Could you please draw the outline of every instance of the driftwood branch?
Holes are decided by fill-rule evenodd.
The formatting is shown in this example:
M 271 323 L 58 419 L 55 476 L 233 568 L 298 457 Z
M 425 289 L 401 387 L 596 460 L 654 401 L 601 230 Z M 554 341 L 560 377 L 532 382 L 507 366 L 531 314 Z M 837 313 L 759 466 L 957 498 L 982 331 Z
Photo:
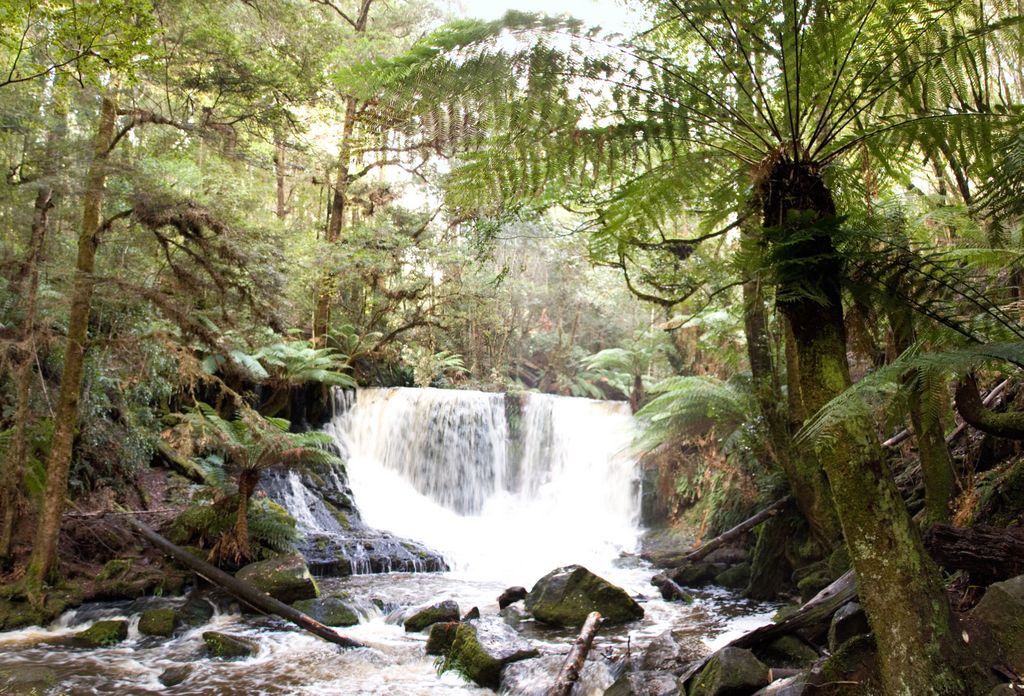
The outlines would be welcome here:
M 361 643 L 341 635 L 332 629 L 316 621 L 307 615 L 293 608 L 189 553 L 157 533 L 146 525 L 130 516 L 126 516 L 127 520 L 136 531 L 158 548 L 185 565 L 212 583 L 223 588 L 238 599 L 261 611 L 278 616 L 319 637 L 346 648 L 357 648 L 364 647 Z
M 986 585 L 1024 574 L 1024 528 L 1002 528 L 982 525 L 966 528 L 957 528 L 942 524 L 932 526 L 925 534 L 924 540 L 926 548 L 933 559 L 946 570 L 960 570 L 969 571 L 972 584 Z
M 706 542 L 696 549 L 686 554 L 680 559 L 680 563 L 689 563 L 701 560 L 715 550 L 739 538 L 761 523 L 777 514 L 791 500 L 790 496 L 784 496 L 756 514 L 720 535 Z
M 576 639 L 557 676 L 553 685 L 547 692 L 546 696 L 569 696 L 583 669 L 586 657 L 590 650 L 597 632 L 603 621 L 599 612 L 591 612 L 587 617 L 582 627 L 579 635 Z

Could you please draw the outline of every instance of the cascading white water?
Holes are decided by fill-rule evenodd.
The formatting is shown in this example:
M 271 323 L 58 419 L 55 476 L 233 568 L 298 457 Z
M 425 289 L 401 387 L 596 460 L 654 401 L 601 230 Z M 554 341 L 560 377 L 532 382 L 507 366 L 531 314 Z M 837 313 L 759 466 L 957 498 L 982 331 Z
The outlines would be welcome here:
M 507 415 L 505 395 L 467 391 L 395 388 L 359 390 L 354 403 L 327 426 L 345 453 L 352 491 L 366 523 L 422 542 L 443 552 L 454 569 L 462 575 L 528 583 L 560 564 L 580 563 L 596 569 L 606 568 L 621 551 L 632 551 L 636 545 L 639 504 L 636 465 L 627 452 L 633 437 L 633 419 L 626 404 L 535 394 L 522 395 Z

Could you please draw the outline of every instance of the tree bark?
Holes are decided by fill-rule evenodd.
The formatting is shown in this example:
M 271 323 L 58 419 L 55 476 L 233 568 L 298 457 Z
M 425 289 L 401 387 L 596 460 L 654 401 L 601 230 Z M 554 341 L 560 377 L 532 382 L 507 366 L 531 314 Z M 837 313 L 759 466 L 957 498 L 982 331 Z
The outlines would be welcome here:
M 557 676 L 553 685 L 547 692 L 546 696 L 569 696 L 583 669 L 586 657 L 591 648 L 595 636 L 602 623 L 601 614 L 595 611 L 588 615 L 582 627 L 579 635 L 576 639 Z
M 286 148 L 284 138 L 278 135 L 275 139 L 275 148 L 274 161 L 276 185 L 276 215 L 280 220 L 284 220 L 288 214 L 287 205 L 286 178 L 285 172 L 286 160 Z
M 976 379 L 973 374 L 969 374 L 958 383 L 955 395 L 955 405 L 964 421 L 977 429 L 994 436 L 1010 439 L 1024 440 L 1024 412 L 1012 412 L 998 413 L 986 407 L 980 396 Z
M 927 531 L 924 538 L 925 545 L 933 559 L 945 569 L 950 571 L 963 570 L 969 572 L 972 584 L 986 585 L 1024 574 L 1024 528 L 1002 528 L 982 525 L 966 528 L 957 528 L 943 524 L 936 524 Z
M 346 648 L 356 648 L 365 647 L 360 643 L 341 635 L 332 629 L 316 621 L 307 615 L 283 603 L 250 585 L 234 577 L 189 553 L 182 548 L 172 543 L 141 522 L 131 516 L 126 516 L 128 523 L 156 547 L 190 568 L 209 581 L 221 587 L 240 600 L 261 611 L 278 616 L 317 636 Z
M 239 475 L 238 492 L 238 505 L 234 530 L 235 541 L 239 560 L 249 558 L 251 554 L 249 543 L 248 516 L 249 502 L 258 482 L 259 476 L 259 471 L 254 469 L 243 469 Z
M 81 227 L 78 240 L 78 251 L 71 298 L 71 306 L 64 357 L 64 366 L 54 421 L 55 425 L 47 465 L 46 481 L 33 549 L 26 575 L 26 583 L 30 592 L 35 593 L 54 570 L 72 454 L 72 447 L 78 420 L 79 401 L 84 361 L 88 338 L 88 327 L 94 283 L 93 274 L 105 192 L 108 153 L 115 133 L 117 108 L 113 94 L 102 97 L 101 113 L 93 143 L 93 156 L 86 179 Z
M 953 628 L 951 612 L 938 568 L 927 555 L 920 534 L 900 496 L 871 423 L 864 418 L 852 418 L 844 423 L 834 442 L 822 447 L 818 455 L 832 488 L 834 502 L 858 580 L 861 598 L 876 639 L 883 685 L 889 694 L 929 693 L 947 695 L 971 693 L 962 665 L 968 663 L 966 648 Z M 772 242 L 778 283 L 777 304 L 792 325 L 804 409 L 813 414 L 852 384 L 847 359 L 841 287 L 841 266 L 830 228 L 837 223 L 831 193 L 814 165 L 780 158 L 760 183 L 764 205 L 764 230 Z

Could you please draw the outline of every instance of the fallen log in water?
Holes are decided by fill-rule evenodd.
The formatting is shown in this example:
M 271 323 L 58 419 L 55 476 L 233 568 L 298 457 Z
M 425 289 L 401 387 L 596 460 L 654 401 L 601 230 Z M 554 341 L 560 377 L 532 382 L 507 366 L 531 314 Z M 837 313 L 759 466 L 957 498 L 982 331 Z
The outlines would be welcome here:
M 553 685 L 548 691 L 546 696 L 569 696 L 582 671 L 586 657 L 591 648 L 595 636 L 602 623 L 601 615 L 597 612 L 591 612 L 587 617 L 582 627 L 579 635 L 575 640 L 571 649 L 559 672 Z
M 357 648 L 364 647 L 361 643 L 341 635 L 329 627 L 318 622 L 314 619 L 204 561 L 171 542 L 138 520 L 130 516 L 125 517 L 138 532 L 155 546 L 185 565 L 212 583 L 223 588 L 239 600 L 263 612 L 276 615 L 319 637 L 346 648 Z
M 925 532 L 924 540 L 926 548 L 933 559 L 946 570 L 963 570 L 969 572 L 972 584 L 985 585 L 1024 574 L 1024 528 L 1004 528 L 982 525 L 966 528 L 958 528 L 938 523 Z
M 756 514 L 718 536 L 706 542 L 696 549 L 685 554 L 679 559 L 679 564 L 696 562 L 704 558 L 713 551 L 738 538 L 769 518 L 777 514 L 790 500 L 791 496 L 784 496 Z

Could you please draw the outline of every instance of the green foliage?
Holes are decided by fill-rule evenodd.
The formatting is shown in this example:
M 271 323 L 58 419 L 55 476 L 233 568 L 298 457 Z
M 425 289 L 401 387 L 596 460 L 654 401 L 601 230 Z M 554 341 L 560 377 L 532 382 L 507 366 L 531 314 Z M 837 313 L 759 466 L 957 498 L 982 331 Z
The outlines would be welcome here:
M 231 532 L 236 522 L 237 501 L 223 489 L 207 488 L 194 495 L 188 506 L 175 518 L 172 528 L 172 539 L 178 544 L 195 546 L 210 551 L 224 535 Z M 297 539 L 296 522 L 283 507 L 266 498 L 257 497 L 248 509 L 248 524 L 254 559 L 268 558 L 278 553 L 294 551 L 294 543 Z
M 652 399 L 636 414 L 645 427 L 640 443 L 651 448 L 673 437 L 701 436 L 712 430 L 725 440 L 737 431 L 755 409 L 750 392 L 741 380 L 724 381 L 708 376 L 678 376 L 668 378 L 651 387 Z

